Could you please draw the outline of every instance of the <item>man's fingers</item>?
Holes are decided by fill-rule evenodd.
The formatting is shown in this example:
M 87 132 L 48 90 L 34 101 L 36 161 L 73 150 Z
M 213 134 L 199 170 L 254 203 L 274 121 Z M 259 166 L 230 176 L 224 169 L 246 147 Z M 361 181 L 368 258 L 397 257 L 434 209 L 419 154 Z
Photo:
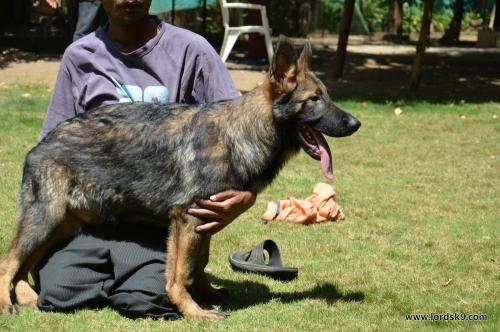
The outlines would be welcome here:
M 203 200 L 195 200 L 195 201 L 200 207 L 216 211 L 224 211 L 228 209 L 231 206 L 232 202 L 230 199 L 226 199 L 221 201 Z
M 222 226 L 220 222 L 215 221 L 211 222 L 205 223 L 196 227 L 195 230 L 196 232 L 205 233 L 213 233 L 218 231 Z
M 210 197 L 210 201 L 215 202 L 220 202 L 224 201 L 233 197 L 238 193 L 233 190 L 228 190 L 223 192 L 215 194 L 211 196 Z
M 220 216 L 217 212 L 207 209 L 206 209 L 191 208 L 186 211 L 191 215 L 192 215 L 196 217 L 207 219 L 216 219 L 220 217 Z
M 202 208 L 208 209 L 216 211 L 221 211 L 223 210 L 225 205 L 224 202 L 214 202 L 210 200 L 195 200 L 196 204 Z

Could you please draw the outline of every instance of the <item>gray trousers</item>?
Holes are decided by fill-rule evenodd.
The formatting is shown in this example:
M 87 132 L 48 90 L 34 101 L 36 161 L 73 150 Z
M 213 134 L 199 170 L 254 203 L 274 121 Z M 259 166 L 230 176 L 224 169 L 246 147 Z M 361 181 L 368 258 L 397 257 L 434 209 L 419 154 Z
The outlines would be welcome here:
M 137 317 L 144 316 L 177 319 L 179 315 L 170 303 L 165 292 L 165 261 L 166 233 L 155 228 L 153 229 L 140 225 L 105 224 L 107 225 L 95 225 L 85 229 L 74 238 L 53 250 L 39 266 L 35 275 L 36 285 L 39 291 L 38 306 L 41 310 L 54 311 L 68 311 L 85 307 L 97 308 L 107 306 L 113 307 L 124 315 Z
M 96 30 L 99 26 L 103 25 L 108 21 L 100 0 L 66 0 L 67 4 L 68 17 L 68 21 L 72 35 L 72 40 L 75 41 L 88 34 Z

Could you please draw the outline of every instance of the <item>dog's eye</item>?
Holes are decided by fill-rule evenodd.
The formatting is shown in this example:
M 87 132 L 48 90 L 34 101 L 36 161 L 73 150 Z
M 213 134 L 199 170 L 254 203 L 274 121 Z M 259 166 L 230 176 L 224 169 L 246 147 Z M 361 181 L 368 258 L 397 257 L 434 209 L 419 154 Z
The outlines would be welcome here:
M 314 95 L 310 97 L 309 100 L 315 102 L 319 101 L 320 97 L 319 95 Z

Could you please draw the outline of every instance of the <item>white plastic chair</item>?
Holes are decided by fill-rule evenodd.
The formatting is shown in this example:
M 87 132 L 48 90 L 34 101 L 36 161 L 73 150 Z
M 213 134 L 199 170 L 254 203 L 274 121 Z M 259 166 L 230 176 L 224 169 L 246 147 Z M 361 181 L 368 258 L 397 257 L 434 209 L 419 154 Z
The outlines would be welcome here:
M 243 3 L 236 3 L 228 2 L 225 0 L 220 0 L 223 22 L 225 30 L 223 44 L 220 53 L 223 62 L 226 61 L 240 34 L 245 33 L 259 33 L 264 35 L 269 63 L 272 63 L 273 51 L 269 25 L 267 17 L 266 8 L 264 5 Z M 243 26 L 231 27 L 229 21 L 229 9 L 234 9 L 260 10 L 262 25 L 256 26 Z

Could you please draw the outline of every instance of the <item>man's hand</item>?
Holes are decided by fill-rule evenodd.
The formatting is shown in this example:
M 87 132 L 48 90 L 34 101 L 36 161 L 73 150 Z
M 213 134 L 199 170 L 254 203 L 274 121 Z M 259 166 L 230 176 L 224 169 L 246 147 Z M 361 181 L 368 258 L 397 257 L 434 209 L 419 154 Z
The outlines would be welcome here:
M 196 226 L 196 231 L 201 233 L 214 234 L 221 230 L 235 219 L 241 214 L 247 210 L 255 203 L 256 196 L 253 192 L 243 191 L 229 190 L 211 196 L 209 200 L 196 199 L 195 201 L 200 208 L 190 208 L 187 212 L 192 215 L 206 220 L 207 222 L 197 227 Z

